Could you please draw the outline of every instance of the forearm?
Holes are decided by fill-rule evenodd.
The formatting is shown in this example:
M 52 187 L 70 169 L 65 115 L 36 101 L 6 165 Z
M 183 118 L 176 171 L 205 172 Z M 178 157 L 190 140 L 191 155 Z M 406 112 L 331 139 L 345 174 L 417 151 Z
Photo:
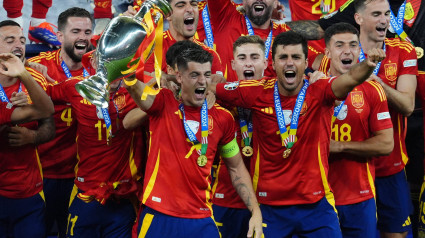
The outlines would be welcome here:
M 290 30 L 292 30 L 302 35 L 309 40 L 318 40 L 323 38 L 324 36 L 324 30 L 319 26 L 318 21 L 308 20 L 300 20 L 298 21 L 293 21 L 285 23 L 292 29 Z
M 381 83 L 382 86 L 384 90 L 390 107 L 394 109 L 405 116 L 410 116 L 414 109 L 415 105 L 415 95 L 407 92 L 402 92 L 395 89 L 384 83 Z
M 138 127 L 142 125 L 148 118 L 148 115 L 143 111 L 139 108 L 134 108 L 136 109 L 132 109 L 124 118 L 123 121 L 123 125 L 125 129 L 129 130 L 133 130 Z
M 151 106 L 153 102 L 154 96 L 150 95 L 146 96 L 146 98 L 142 98 L 143 94 L 145 93 L 144 91 L 148 86 L 144 83 L 138 80 L 135 84 L 131 85 L 132 84 L 125 83 L 125 86 L 127 90 L 128 91 L 135 102 L 143 111 L 147 111 Z M 150 88 L 146 89 L 149 90 Z
M 247 207 L 252 213 L 257 211 L 257 209 L 259 210 L 257 199 L 256 199 L 254 190 L 253 190 L 251 178 L 244 164 L 240 163 L 236 168 L 228 168 L 230 177 L 231 177 L 232 184 L 238 194 Z
M 38 122 L 39 124 L 38 128 L 35 132 L 34 140 L 33 144 L 38 145 L 45 143 L 55 138 L 55 130 L 56 132 L 53 116 L 44 119 L 40 119 Z
M 362 62 L 354 65 L 350 69 L 347 73 L 340 76 L 335 79 L 332 83 L 332 89 L 334 93 L 337 98 L 342 98 L 346 97 L 348 93 L 352 91 L 356 86 L 364 82 L 372 73 L 374 68 L 366 62 L 367 60 Z
M 393 132 L 393 128 L 382 130 L 383 134 L 374 136 L 363 141 L 331 141 L 330 150 L 331 153 L 347 153 L 363 157 L 367 157 L 382 156 L 388 155 L 392 152 L 394 145 Z

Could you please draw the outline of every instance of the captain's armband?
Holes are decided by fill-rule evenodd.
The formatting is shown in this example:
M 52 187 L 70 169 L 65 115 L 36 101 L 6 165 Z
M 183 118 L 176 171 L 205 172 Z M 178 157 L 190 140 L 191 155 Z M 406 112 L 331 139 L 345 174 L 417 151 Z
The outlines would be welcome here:
M 240 151 L 239 148 L 238 144 L 236 140 L 236 138 L 235 137 L 232 141 L 227 144 L 222 146 L 220 150 L 220 153 L 223 158 L 230 158 L 236 155 Z

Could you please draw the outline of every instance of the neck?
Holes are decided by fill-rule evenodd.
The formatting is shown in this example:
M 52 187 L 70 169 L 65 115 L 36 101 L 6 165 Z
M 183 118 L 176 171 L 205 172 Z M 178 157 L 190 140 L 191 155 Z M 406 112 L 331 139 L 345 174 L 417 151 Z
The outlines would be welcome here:
M 8 87 L 14 85 L 17 81 L 19 79 L 11 77 L 0 74 L 0 85 L 3 87 Z
M 382 49 L 383 45 L 383 41 L 376 41 L 370 40 L 367 36 L 367 34 L 360 34 L 360 41 L 362 49 L 365 54 L 370 50 L 376 48 Z
M 169 30 L 171 34 L 171 35 L 176 41 L 191 40 L 191 41 L 193 40 L 193 36 L 188 38 L 185 37 L 179 33 L 173 28 L 171 24 L 170 23 L 170 27 Z
M 65 63 L 70 71 L 78 70 L 82 68 L 82 62 L 76 62 L 71 59 L 63 49 L 61 51 L 61 58 Z
M 327 76 L 334 76 L 332 77 L 336 76 L 340 76 L 341 75 L 337 70 L 332 67 L 331 67 L 329 71 L 329 74 L 331 74 Z

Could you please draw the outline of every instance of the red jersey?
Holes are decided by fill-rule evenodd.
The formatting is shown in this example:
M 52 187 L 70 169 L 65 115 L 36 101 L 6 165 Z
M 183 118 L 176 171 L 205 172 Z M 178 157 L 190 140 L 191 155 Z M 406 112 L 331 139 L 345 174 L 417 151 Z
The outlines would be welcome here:
M 75 173 L 74 169 L 77 162 L 76 153 L 76 145 L 75 141 L 76 137 L 76 124 L 72 110 L 70 106 L 71 105 L 55 103 L 54 107 L 55 109 L 54 118 L 56 130 L 56 134 L 54 139 L 48 142 L 38 146 L 39 154 L 43 169 L 44 177 L 49 178 L 58 179 L 73 178 L 75 177 Z M 61 50 L 55 50 L 57 51 L 45 52 L 41 52 L 39 56 L 33 57 L 27 61 L 38 63 L 47 66 L 49 76 L 58 83 L 62 82 L 68 79 L 61 65 L 62 61 L 60 55 Z M 69 72 L 74 76 L 83 76 L 83 67 L 81 69 Z
M 0 105 L 0 127 L 2 124 L 6 124 L 11 122 L 11 116 L 14 110 L 14 107 L 13 107 L 10 109 L 6 108 L 7 106 L 7 102 L 2 102 L 1 100 Z
M 185 218 L 203 218 L 211 216 L 211 178 L 210 174 L 213 161 L 220 145 L 225 145 L 232 141 L 235 137 L 234 119 L 228 111 L 217 104 L 212 108 L 208 110 L 208 147 L 206 155 L 208 159 L 207 164 L 202 167 L 197 164 L 199 146 L 194 146 L 187 138 L 182 119 L 182 114 L 179 108 L 179 103 L 169 89 L 162 89 L 156 97 L 154 103 L 148 111 L 150 123 L 150 147 L 145 174 L 143 204 L 167 215 Z M 200 107 L 184 106 L 187 123 L 198 139 L 201 139 Z
M 248 35 L 248 31 L 244 15 L 237 10 L 231 0 L 209 0 L 208 5 L 210 16 L 211 24 L 213 27 L 213 31 L 216 49 L 222 60 L 226 79 L 228 74 L 235 74 L 235 76 L 229 78 L 237 78 L 236 73 L 232 70 L 231 61 L 233 58 L 233 42 L 238 39 L 242 35 Z M 286 24 L 278 24 L 273 21 L 272 30 L 273 39 L 280 33 L 290 30 Z M 264 74 L 271 77 L 276 75 L 272 67 L 271 43 L 270 45 L 270 51 L 268 59 L 268 67 Z M 258 29 L 254 28 L 254 34 L 260 36 L 265 42 L 271 29 Z
M 396 88 L 398 77 L 405 74 L 417 75 L 417 57 L 413 46 L 409 42 L 402 41 L 398 38 L 385 40 L 386 48 L 386 57 L 382 62 L 378 75 L 382 80 L 386 84 L 393 88 Z M 406 117 L 390 108 L 390 113 L 392 120 L 394 131 L 394 148 L 392 152 L 389 156 L 382 156 L 374 160 L 375 164 L 376 174 L 377 177 L 382 177 L 392 175 L 401 171 L 405 166 L 408 160 L 407 152 L 405 143 L 406 129 Z
M 9 146 L 8 140 L 6 132 L 0 132 L 0 178 L 0 196 L 11 198 L 25 198 L 30 197 L 40 192 L 43 186 L 42 179 L 42 172 L 36 146 L 30 144 L 18 147 Z M 15 84 L 8 87 L 3 87 L 8 98 L 10 99 L 13 92 L 18 92 L 20 87 L 21 87 L 22 92 L 28 93 L 24 85 L 18 79 Z M 47 83 L 46 79 L 38 72 L 30 68 L 26 68 L 37 83 L 39 83 L 42 88 L 46 89 Z M 30 122 L 18 126 L 26 127 L 33 130 L 37 129 L 37 122 Z M 13 110 L 5 109 L 10 112 L 0 115 L 3 120 L 10 122 L 10 115 Z M 8 126 L 16 126 L 9 123 Z M 4 106 L 2 102 L 0 106 Z
M 373 136 L 373 133 L 385 129 L 392 128 L 392 124 L 389 112 L 385 93 L 381 85 L 373 80 L 362 84 L 353 89 L 348 96 L 333 125 L 331 139 L 338 141 L 363 141 Z M 375 172 L 374 165 L 370 158 L 361 157 L 346 153 L 331 154 L 329 158 L 329 180 L 335 197 L 336 205 L 345 205 L 357 203 L 373 198 L 375 194 L 374 179 Z
M 218 205 L 223 207 L 238 208 L 244 209 L 246 206 L 234 188 L 228 171 L 224 162 L 221 158 L 218 167 L 216 171 L 216 176 L 214 181 L 213 192 L 213 204 Z M 231 112 L 235 119 L 235 126 L 237 129 L 237 141 L 241 151 L 245 145 L 242 139 L 238 112 L 235 106 Z M 249 168 L 250 158 L 252 157 L 246 157 L 242 154 L 243 159 L 246 167 Z
M 64 102 L 70 103 L 77 122 L 77 153 L 78 163 L 76 169 L 76 175 L 75 184 L 82 190 L 88 194 L 103 198 L 102 196 L 95 193 L 104 188 L 111 188 L 113 185 L 120 184 L 117 189 L 111 189 L 115 193 L 122 195 L 126 195 L 137 191 L 135 182 L 139 177 L 138 166 L 140 163 L 140 155 L 134 153 L 135 148 L 134 143 L 135 140 L 133 131 L 125 130 L 122 124 L 122 120 L 128 112 L 136 106 L 131 97 L 123 87 L 119 88 L 117 92 L 111 95 L 114 99 L 110 101 L 108 109 L 111 121 L 112 131 L 113 135 L 109 145 L 107 143 L 107 128 L 101 112 L 93 105 L 85 99 L 81 97 L 75 88 L 75 84 L 80 81 L 81 77 L 71 79 L 55 85 L 48 88 L 47 92 L 51 97 L 53 101 Z
M 201 42 L 193 38 L 193 42 L 199 45 L 205 50 L 212 54 L 213 56 L 212 68 L 211 69 L 212 74 L 223 74 L 223 73 L 220 56 L 218 55 L 216 51 L 210 48 Z M 163 32 L 163 55 L 162 68 L 161 68 L 163 72 L 167 72 L 167 65 L 165 60 L 166 58 L 166 53 L 171 46 L 177 42 L 172 36 L 170 32 L 171 31 L 167 31 Z M 147 61 L 145 65 L 145 71 L 150 72 L 154 72 L 154 58 L 153 54 L 152 54 Z
M 259 80 L 240 81 L 239 86 L 230 87 L 223 84 L 218 84 L 216 94 L 219 99 L 244 108 L 250 108 L 252 112 L 253 132 L 253 144 L 254 154 L 251 160 L 251 173 L 256 194 L 260 203 L 270 205 L 287 205 L 310 204 L 318 201 L 326 195 L 332 196 L 327 179 L 331 116 L 334 102 L 337 98 L 333 93 L 331 87 L 332 80 L 321 80 L 309 86 L 300 114 L 297 132 L 297 141 L 291 149 L 293 153 L 287 158 L 282 157 L 285 149 L 282 145 L 275 111 L 273 98 L 275 78 L 271 79 L 264 78 Z M 286 126 L 291 122 L 289 115 L 292 114 L 297 96 L 287 97 L 280 95 Z
M 421 100 L 423 106 L 424 108 L 425 102 L 425 72 L 423 71 L 418 71 L 417 83 L 417 87 L 416 92 L 419 97 Z M 425 114 L 425 110 L 422 109 L 423 113 Z M 425 115 L 424 116 L 424 126 L 425 124 Z M 424 167 L 424 172 L 425 170 L 425 165 Z

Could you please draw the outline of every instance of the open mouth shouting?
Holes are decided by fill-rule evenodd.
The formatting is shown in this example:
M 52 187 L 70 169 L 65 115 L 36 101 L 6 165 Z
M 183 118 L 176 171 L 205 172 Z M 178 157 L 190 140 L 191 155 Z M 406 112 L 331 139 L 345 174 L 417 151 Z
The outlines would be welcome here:
M 192 16 L 188 16 L 190 17 L 186 17 L 184 20 L 184 25 L 186 29 L 186 30 L 191 31 L 195 30 L 195 18 Z
M 264 13 L 266 9 L 266 7 L 265 3 L 261 2 L 257 2 L 259 3 L 254 3 L 252 6 L 253 15 L 256 16 L 262 16 Z
M 195 98 L 198 100 L 204 100 L 206 92 L 206 87 L 199 87 L 195 89 Z
M 293 70 L 286 70 L 284 73 L 285 79 L 286 77 L 286 82 L 290 84 L 294 83 L 296 80 L 296 72 Z
M 254 79 L 255 74 L 253 70 L 245 70 L 243 71 L 244 79 L 249 80 Z
M 377 29 L 376 30 L 378 34 L 378 36 L 383 37 L 387 36 L 386 35 L 386 33 L 387 27 L 385 26 L 379 26 L 375 28 Z
M 79 41 L 75 43 L 74 46 L 75 49 L 78 54 L 85 54 L 87 51 L 88 46 L 88 42 L 86 41 Z

